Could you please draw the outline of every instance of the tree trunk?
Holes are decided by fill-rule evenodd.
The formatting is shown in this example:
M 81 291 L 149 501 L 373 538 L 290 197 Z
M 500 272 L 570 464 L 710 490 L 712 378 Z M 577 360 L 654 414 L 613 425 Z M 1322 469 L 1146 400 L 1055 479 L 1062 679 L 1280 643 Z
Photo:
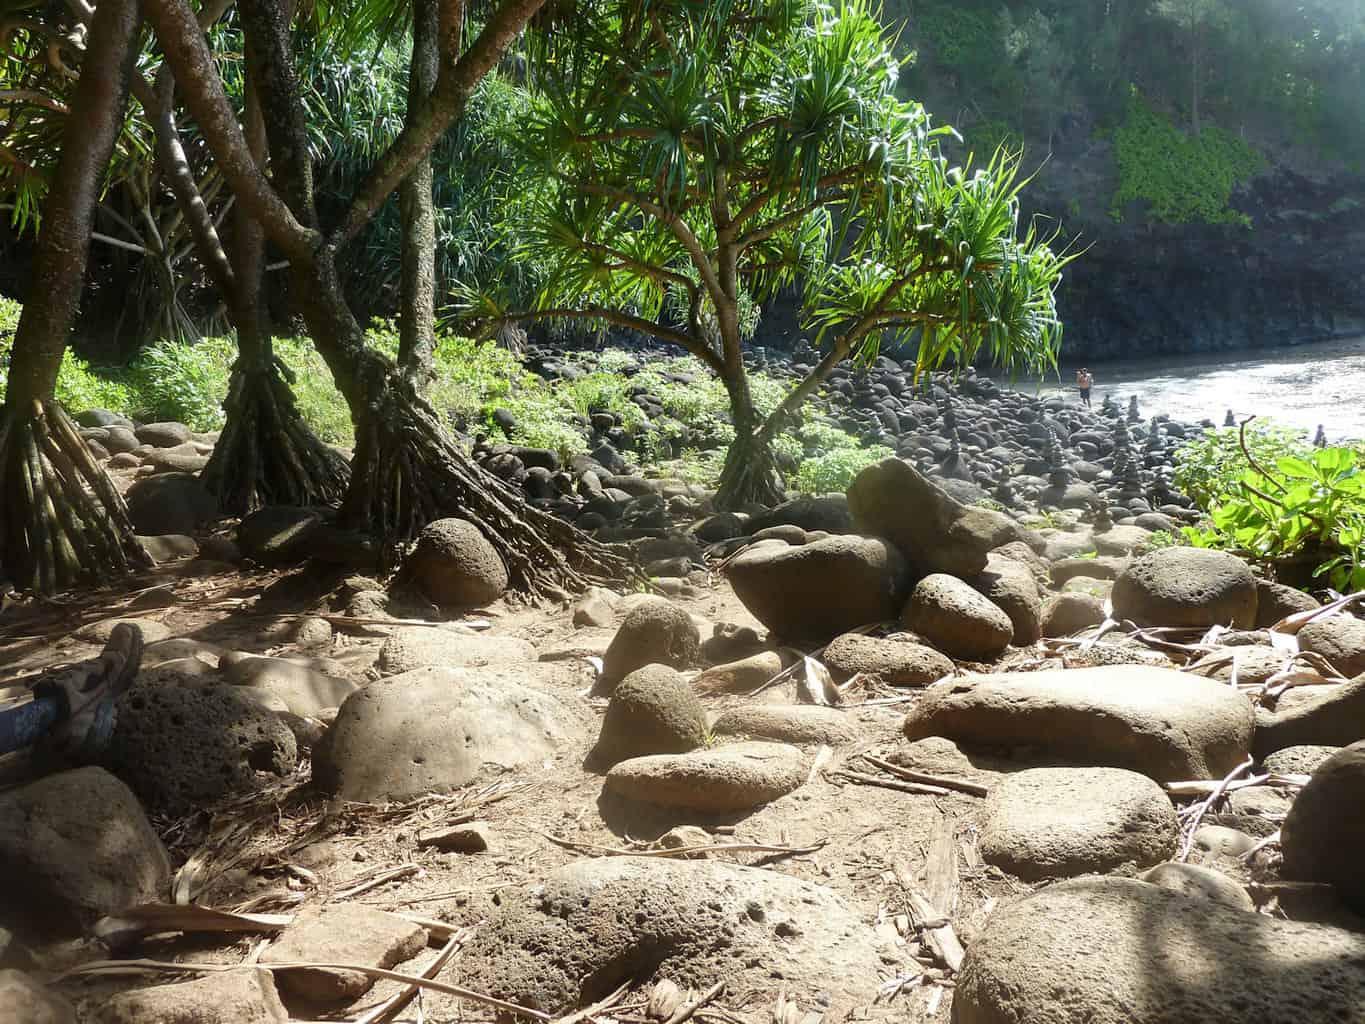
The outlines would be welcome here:
M 312 267 L 297 266 L 294 279 L 311 335 L 334 371 L 339 387 L 349 402 L 356 433 L 351 482 L 342 510 L 341 523 L 397 542 L 412 538 L 429 522 L 448 514 L 472 521 L 496 549 L 508 569 L 510 588 L 529 597 L 558 599 L 591 586 L 629 577 L 631 563 L 570 525 L 527 504 L 523 495 L 482 469 L 447 431 L 408 375 L 364 345 L 363 332 L 345 304 L 330 252 L 324 249 Z
M 723 380 L 730 400 L 731 416 L 736 436 L 727 451 L 715 499 L 716 507 L 723 510 L 739 510 L 753 504 L 770 507 L 782 501 L 783 491 L 772 448 L 772 439 L 753 405 L 746 373 L 741 362 L 736 370 L 728 362 Z
M 341 514 L 343 523 L 396 542 L 410 539 L 430 521 L 444 515 L 460 516 L 476 524 L 504 560 L 512 588 L 530 597 L 555 597 L 630 574 L 627 561 L 571 526 L 528 505 L 523 496 L 483 470 L 450 436 L 407 374 L 366 345 L 364 332 L 347 306 L 335 266 L 335 243 L 320 245 L 290 260 L 293 290 L 313 340 L 350 409 L 356 435 L 351 481 Z M 293 217 L 309 231 L 317 228 L 311 168 L 298 84 L 289 47 L 288 21 L 276 6 L 260 0 L 243 0 L 239 5 L 247 40 L 247 66 L 261 101 L 275 178 Z M 536 10 L 541 0 L 508 0 L 507 9 Z
M 262 296 L 266 249 L 263 227 L 240 203 L 234 211 L 233 289 L 225 296 L 237 334 L 238 352 L 224 405 L 226 421 L 202 478 L 224 512 L 240 516 L 268 504 L 308 506 L 337 503 L 344 496 L 350 471 L 344 457 L 318 439 L 298 414 L 291 388 L 293 376 L 273 352 L 271 333 Z M 245 137 L 257 164 L 264 167 L 266 146 L 264 121 L 254 89 L 248 79 L 244 115 Z
M 19 586 L 50 594 L 80 581 L 150 563 L 133 532 L 123 500 L 53 396 L 72 320 L 80 298 L 98 192 L 122 123 L 134 61 L 139 20 L 136 0 L 101 0 L 92 24 L 83 65 L 66 124 L 65 140 L 45 209 L 33 267 L 32 283 L 15 336 L 5 407 L 0 412 L 0 570 Z
M 399 365 L 415 382 L 424 383 L 433 376 L 436 236 L 432 165 L 429 154 L 424 156 L 399 187 L 401 225 L 401 289 Z M 415 0 L 413 7 L 413 40 L 408 89 L 408 111 L 413 114 L 429 101 L 438 73 L 439 10 L 437 0 Z

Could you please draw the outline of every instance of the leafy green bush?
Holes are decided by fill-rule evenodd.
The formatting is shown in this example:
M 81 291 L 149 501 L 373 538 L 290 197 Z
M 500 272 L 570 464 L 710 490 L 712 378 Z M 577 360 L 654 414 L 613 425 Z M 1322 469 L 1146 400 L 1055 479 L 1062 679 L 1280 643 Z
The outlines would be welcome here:
M 1135 92 L 1130 100 L 1126 119 L 1113 135 L 1120 184 L 1111 204 L 1111 215 L 1119 221 L 1123 205 L 1135 200 L 1148 201 L 1152 218 L 1167 223 L 1207 222 L 1213 224 L 1234 223 L 1251 227 L 1249 218 L 1228 206 L 1233 187 L 1260 171 L 1265 159 L 1241 139 L 1215 126 L 1208 126 L 1196 137 L 1188 136 Z
M 1202 529 L 1185 527 L 1186 538 L 1196 546 L 1229 548 L 1266 561 L 1280 561 L 1305 552 L 1324 559 L 1315 571 L 1339 591 L 1365 589 L 1365 478 L 1359 454 L 1351 448 L 1332 447 L 1313 450 L 1307 457 L 1285 456 L 1275 460 L 1273 473 L 1248 466 L 1239 480 L 1241 495 L 1228 497 L 1210 511 L 1210 525 Z
M 127 408 L 130 398 L 129 386 L 120 378 L 118 371 L 95 367 L 68 350 L 59 370 L 55 397 L 70 411 L 77 412 L 96 407 L 117 411 Z M 0 402 L 4 401 L 12 345 L 22 309 L 21 303 L 0 297 Z
M 798 490 L 810 494 L 821 494 L 845 491 L 852 481 L 864 468 L 894 454 L 892 450 L 884 446 L 877 445 L 868 447 L 851 447 L 836 449 L 825 454 L 804 459 L 800 464 L 795 482 Z
M 134 406 L 130 414 L 141 420 L 183 422 L 194 430 L 205 431 L 221 428 L 224 421 L 222 402 L 226 396 L 232 364 L 236 357 L 235 342 L 228 338 L 208 338 L 194 344 L 160 342 L 146 349 L 128 369 L 127 376 L 133 387 Z
M 1239 428 L 1227 427 L 1207 432 L 1182 444 L 1175 454 L 1176 469 L 1173 481 L 1177 489 L 1190 496 L 1201 508 L 1209 509 L 1219 502 L 1240 494 L 1240 482 L 1247 465 L 1239 437 Z M 1286 456 L 1304 457 L 1312 450 L 1302 433 L 1291 428 L 1265 423 L 1250 423 L 1245 430 L 1245 443 L 1253 458 L 1267 466 Z

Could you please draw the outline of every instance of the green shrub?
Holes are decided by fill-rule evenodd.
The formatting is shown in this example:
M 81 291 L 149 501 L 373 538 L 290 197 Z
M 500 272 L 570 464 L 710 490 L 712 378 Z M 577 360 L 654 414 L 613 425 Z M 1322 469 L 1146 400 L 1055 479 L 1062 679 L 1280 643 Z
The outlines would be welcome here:
M 1264 158 L 1241 139 L 1215 126 L 1208 126 L 1196 137 L 1188 136 L 1135 92 L 1130 101 L 1125 122 L 1114 132 L 1114 143 L 1120 185 L 1111 203 L 1111 215 L 1118 221 L 1123 205 L 1135 200 L 1147 201 L 1152 219 L 1168 223 L 1206 222 L 1213 224 L 1234 223 L 1251 227 L 1248 217 L 1228 206 L 1233 187 L 1254 175 L 1264 166 Z
M 1192 498 L 1201 508 L 1208 509 L 1230 496 L 1240 493 L 1240 482 L 1247 465 L 1241 446 L 1240 428 L 1226 427 L 1204 433 L 1183 443 L 1176 451 L 1174 483 L 1178 489 Z M 1267 423 L 1250 423 L 1245 430 L 1245 443 L 1257 461 L 1267 465 L 1273 464 L 1281 457 L 1307 455 L 1311 449 L 1302 433 L 1293 429 Z
M 864 448 L 840 448 L 826 454 L 806 458 L 800 464 L 795 482 L 798 490 L 808 494 L 821 494 L 844 491 L 863 468 L 895 454 L 892 450 L 884 446 L 877 445 Z
M 103 408 L 115 411 L 126 410 L 130 401 L 130 389 L 118 370 L 94 367 L 68 349 L 59 370 L 55 391 L 57 399 L 72 413 L 92 408 Z M 4 401 L 12 345 L 22 309 L 21 304 L 14 300 L 0 298 L 0 402 Z
M 1280 561 L 1307 552 L 1323 558 L 1314 575 L 1325 577 L 1332 587 L 1341 591 L 1365 589 L 1365 477 L 1359 453 L 1351 448 L 1331 447 L 1312 450 L 1306 457 L 1285 456 L 1274 461 L 1273 467 L 1245 468 L 1239 480 L 1238 494 L 1229 494 L 1211 510 L 1208 527 L 1183 529 L 1187 540 L 1196 546 L 1227 548 L 1259 560 Z
M 133 408 L 130 414 L 141 420 L 182 422 L 198 432 L 220 429 L 224 420 L 222 403 L 226 396 L 232 365 L 236 357 L 236 347 L 232 338 L 205 338 L 197 343 L 160 342 L 148 348 L 128 367 L 127 376 L 133 387 Z

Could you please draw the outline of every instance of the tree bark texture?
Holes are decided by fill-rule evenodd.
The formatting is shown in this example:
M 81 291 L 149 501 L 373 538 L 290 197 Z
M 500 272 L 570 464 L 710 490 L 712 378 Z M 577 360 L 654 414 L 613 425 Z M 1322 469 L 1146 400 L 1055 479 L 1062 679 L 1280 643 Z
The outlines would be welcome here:
M 293 376 L 274 353 L 271 332 L 262 296 L 266 251 L 264 230 L 258 221 L 240 203 L 234 211 L 233 277 L 236 287 L 226 296 L 237 336 L 238 352 L 224 405 L 226 420 L 202 478 L 224 512 L 241 516 L 268 504 L 308 506 L 332 504 L 342 500 L 349 480 L 349 467 L 344 458 L 317 437 L 299 415 L 291 388 Z M 267 144 L 265 124 L 256 92 L 248 73 L 244 114 L 244 137 L 259 167 L 265 167 Z
M 121 572 L 150 562 L 135 536 L 124 501 L 53 396 L 71 324 L 81 294 L 98 191 L 121 127 L 135 58 L 139 20 L 136 0 L 102 0 L 92 20 L 82 71 L 75 92 L 35 254 L 32 285 L 16 332 L 5 406 L 0 412 L 0 576 L 46 595 L 109 572 Z
M 51 399 L 75 312 L 81 296 L 98 193 L 122 124 L 136 51 L 135 42 L 139 21 L 137 4 L 131 0 L 106 0 L 96 13 L 88 38 L 85 58 L 65 127 L 65 140 L 44 209 L 41 233 L 34 259 L 28 297 L 16 331 L 7 387 L 7 401 L 16 408 L 27 409 L 32 401 Z
M 435 340 L 436 234 L 432 165 L 429 152 L 402 182 L 399 192 L 402 230 L 401 243 L 401 288 L 399 365 L 414 381 L 425 382 L 433 375 L 432 363 Z M 410 116 L 429 100 L 438 75 L 440 19 L 438 0 L 413 0 L 413 42 L 408 85 L 408 109 Z

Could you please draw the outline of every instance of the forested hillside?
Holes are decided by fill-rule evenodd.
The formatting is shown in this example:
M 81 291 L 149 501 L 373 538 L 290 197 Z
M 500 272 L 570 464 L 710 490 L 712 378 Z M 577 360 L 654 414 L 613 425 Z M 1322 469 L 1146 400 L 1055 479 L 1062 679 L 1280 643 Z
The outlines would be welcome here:
M 952 124 L 964 140 L 949 151 L 982 165 L 999 145 L 1022 148 L 1024 169 L 1037 172 L 1023 203 L 1085 255 L 1070 267 L 1058 299 L 1066 327 L 1064 360 L 1288 344 L 1365 330 L 1365 293 L 1357 286 L 1365 250 L 1365 9 L 1361 0 L 1136 0 L 889 0 L 882 18 L 899 36 L 900 96 L 924 103 L 937 124 Z M 100 208 L 78 345 L 95 359 L 123 361 L 155 340 L 224 333 L 225 315 L 194 256 L 183 219 L 154 160 L 151 125 L 133 118 L 126 125 Z M 531 295 L 546 271 L 543 255 L 527 244 L 526 214 L 538 193 L 537 160 L 525 134 L 528 74 L 537 55 L 517 51 L 480 85 L 465 116 L 441 141 L 434 158 L 439 308 L 449 308 L 453 289 L 493 280 Z M 369 28 L 365 43 L 326 30 L 301 35 L 320 208 L 327 215 L 400 130 L 392 105 L 407 89 L 408 45 L 404 34 Z M 53 166 L 63 115 L 64 75 L 41 36 L 8 29 L 10 91 L 0 117 L 0 294 L 23 298 L 40 199 Z M 399 303 L 398 202 L 392 199 L 341 259 L 351 301 L 367 316 L 392 316 Z M 215 29 L 232 103 L 241 105 L 240 30 L 231 17 Z M 797 318 L 780 301 L 769 303 L 754 340 L 784 347 L 795 339 Z M 278 318 L 290 309 L 278 252 L 265 294 Z M 227 216 L 227 191 L 210 179 L 205 199 L 218 217 Z M 204 165 L 203 141 L 191 138 L 186 152 L 196 170 Z
M 1040 168 L 1026 199 L 1091 248 L 1072 268 L 1058 298 L 1067 327 L 1065 356 L 1093 358 L 1292 343 L 1360 329 L 1365 322 L 1365 296 L 1358 284 L 1365 257 L 1365 7 L 1359 0 L 1097 2 L 1093 0 L 901 0 L 888 6 L 887 18 L 903 19 L 902 46 L 917 55 L 904 74 L 904 88 L 961 131 L 968 148 L 986 152 L 1001 142 L 1026 147 L 1026 166 Z

